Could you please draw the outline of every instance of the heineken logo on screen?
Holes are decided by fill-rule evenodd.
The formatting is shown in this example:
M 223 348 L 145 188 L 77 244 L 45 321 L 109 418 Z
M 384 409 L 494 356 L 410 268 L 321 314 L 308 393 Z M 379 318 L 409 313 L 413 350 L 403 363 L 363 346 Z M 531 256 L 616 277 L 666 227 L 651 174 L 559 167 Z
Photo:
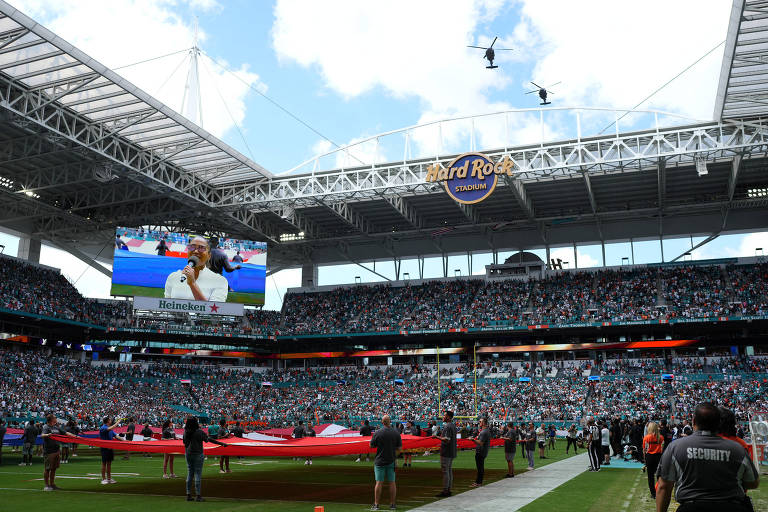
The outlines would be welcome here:
M 495 162 L 488 157 L 480 153 L 465 153 L 453 160 L 448 166 L 444 166 L 440 163 L 435 163 L 428 166 L 426 178 L 426 182 L 442 182 L 448 194 L 459 203 L 468 204 L 478 203 L 489 197 L 496 187 L 499 175 L 504 174 L 511 176 L 515 165 L 507 155 Z
M 183 302 L 179 302 L 174 300 L 166 300 L 160 299 L 158 306 L 159 308 L 165 310 L 178 310 L 182 311 L 203 312 L 207 312 L 207 308 L 205 304 L 197 304 L 187 301 Z
M 243 304 L 237 303 L 212 302 L 181 299 L 146 297 L 136 296 L 133 303 L 134 309 L 141 310 L 177 312 L 215 315 L 236 316 L 243 316 L 244 312 Z

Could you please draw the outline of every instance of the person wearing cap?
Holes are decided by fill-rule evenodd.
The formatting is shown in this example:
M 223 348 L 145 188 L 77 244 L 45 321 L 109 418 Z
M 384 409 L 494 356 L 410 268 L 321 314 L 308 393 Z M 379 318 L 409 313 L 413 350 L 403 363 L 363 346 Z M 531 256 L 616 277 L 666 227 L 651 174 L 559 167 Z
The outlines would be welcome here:
M 657 472 L 658 480 L 656 498 L 656 512 L 667 512 L 674 487 L 676 500 L 680 503 L 677 512 L 749 512 L 753 510 L 751 503 L 745 494 L 745 490 L 758 488 L 759 482 L 758 473 L 746 450 L 736 442 L 719 437 L 716 433 L 720 425 L 720 412 L 714 404 L 705 401 L 697 406 L 694 413 L 692 435 L 682 437 L 670 444 L 663 454 Z
M 596 426 L 594 418 L 589 415 L 586 419 L 587 426 L 586 430 L 587 448 L 590 464 L 589 471 L 600 471 L 601 447 L 601 438 L 600 429 Z

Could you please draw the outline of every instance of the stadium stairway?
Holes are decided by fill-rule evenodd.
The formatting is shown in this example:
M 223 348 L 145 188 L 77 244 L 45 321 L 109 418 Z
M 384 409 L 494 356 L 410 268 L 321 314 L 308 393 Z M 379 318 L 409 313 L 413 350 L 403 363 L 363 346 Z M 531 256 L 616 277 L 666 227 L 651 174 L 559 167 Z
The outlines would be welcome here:
M 665 297 L 664 290 L 665 285 L 661 274 L 658 274 L 656 283 L 657 293 L 656 306 L 666 306 L 666 301 Z
M 726 290 L 728 295 L 728 303 L 737 302 L 737 294 L 733 284 L 732 280 L 729 275 L 726 266 L 721 266 L 721 276 L 725 285 Z
M 410 510 L 422 512 L 444 511 L 448 510 L 461 512 L 516 511 L 575 477 L 585 471 L 588 464 L 586 452 L 582 452 L 578 455 L 537 469 L 519 474 L 514 478 L 505 479 Z

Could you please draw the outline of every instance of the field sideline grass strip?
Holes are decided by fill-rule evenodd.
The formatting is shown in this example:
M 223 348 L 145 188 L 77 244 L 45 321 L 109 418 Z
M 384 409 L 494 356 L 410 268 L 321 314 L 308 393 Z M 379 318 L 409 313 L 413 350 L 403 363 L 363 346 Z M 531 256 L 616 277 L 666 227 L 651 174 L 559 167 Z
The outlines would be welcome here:
M 135 493 L 93 491 L 62 489 L 53 493 L 69 494 L 73 493 L 84 494 L 93 494 L 113 496 L 130 496 L 134 497 L 147 496 L 169 498 L 179 498 L 184 494 L 161 494 L 143 493 L 139 494 Z M 284 500 L 280 500 L 257 498 L 234 498 L 214 496 L 215 497 L 207 497 L 205 501 L 232 501 L 234 502 L 241 501 L 284 503 Z M 0 487 L 0 491 L 35 492 L 44 493 L 43 489 L 31 488 L 12 488 Z M 324 501 L 323 504 L 331 504 L 349 506 L 355 503 L 341 502 L 332 502 Z M 315 505 L 316 501 L 296 500 L 291 498 L 290 502 L 301 503 L 311 503 Z

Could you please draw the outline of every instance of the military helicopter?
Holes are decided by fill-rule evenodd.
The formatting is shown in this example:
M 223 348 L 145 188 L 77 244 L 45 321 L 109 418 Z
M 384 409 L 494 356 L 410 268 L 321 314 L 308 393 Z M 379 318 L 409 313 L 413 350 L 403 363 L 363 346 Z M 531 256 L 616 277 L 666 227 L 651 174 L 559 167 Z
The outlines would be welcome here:
M 547 87 L 542 87 L 537 84 L 533 82 L 529 82 L 537 88 L 524 94 L 537 93 L 542 101 L 541 105 L 547 105 L 552 103 L 547 101 L 547 95 L 555 93 L 548 89 L 563 82 L 558 82 Z
M 490 64 L 485 68 L 490 69 L 494 69 L 499 67 L 495 65 L 494 66 L 493 62 L 495 58 L 495 51 L 493 46 L 498 38 L 499 37 L 495 37 L 493 41 L 489 47 L 484 47 L 468 45 L 467 47 L 471 48 L 475 48 L 482 49 L 486 50 L 484 58 L 488 60 Z M 504 51 L 510 51 L 514 49 L 509 48 L 498 48 L 495 50 Z

